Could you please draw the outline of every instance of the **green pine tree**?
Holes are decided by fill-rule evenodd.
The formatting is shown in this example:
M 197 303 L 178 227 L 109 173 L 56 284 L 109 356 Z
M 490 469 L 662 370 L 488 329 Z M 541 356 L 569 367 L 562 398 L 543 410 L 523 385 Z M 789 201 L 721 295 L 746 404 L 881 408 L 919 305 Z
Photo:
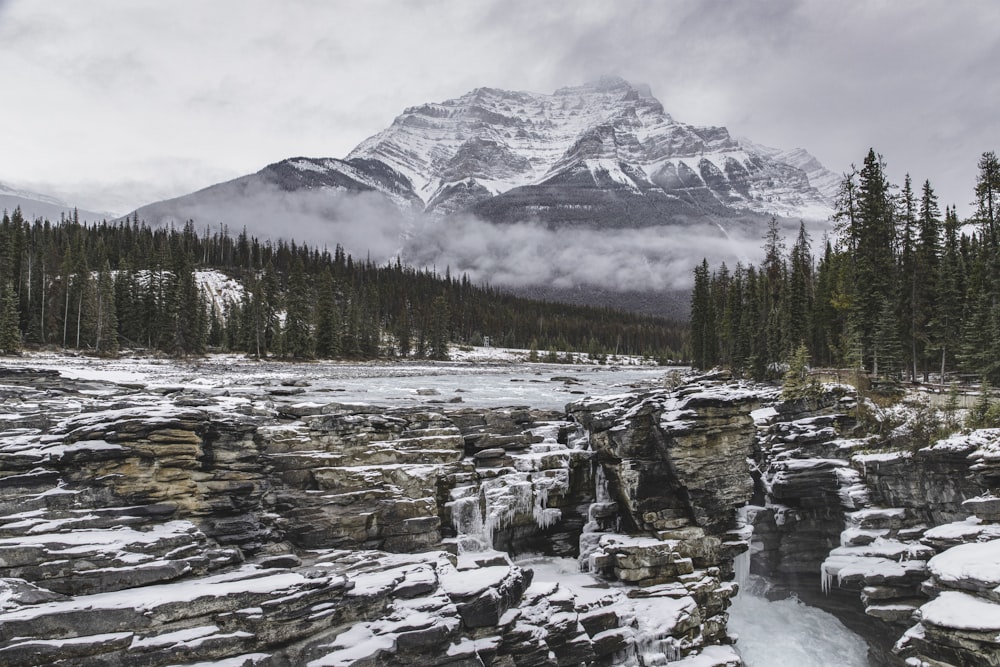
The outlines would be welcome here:
M 799 344 L 787 361 L 788 368 L 783 377 L 782 397 L 786 400 L 792 400 L 804 398 L 815 395 L 818 389 L 818 384 L 809 377 L 809 370 L 810 358 L 807 347 L 804 342 Z
M 332 275 L 328 267 L 320 273 L 317 289 L 315 315 L 316 313 L 316 353 L 319 358 L 336 358 L 340 353 L 340 333 L 341 325 L 338 306 L 335 299 L 334 285 Z
M 313 316 L 311 306 L 313 299 L 306 279 L 304 265 L 298 256 L 294 261 L 289 279 L 286 300 L 286 314 L 284 326 L 284 351 L 286 355 L 296 359 L 309 359 L 313 358 L 314 342 L 311 321 Z
M 692 363 L 695 368 L 704 369 L 710 368 L 716 364 L 718 360 L 717 355 L 718 343 L 714 308 L 711 296 L 711 280 L 707 259 L 703 259 L 702 263 L 695 268 L 694 277 L 694 289 L 692 295 L 690 324 L 691 328 Z
M 17 296 L 9 279 L 3 284 L 3 288 L 0 292 L 0 354 L 11 355 L 20 353 L 21 348 L 21 335 L 18 323 L 19 316 Z
M 429 354 L 432 359 L 439 360 L 445 360 L 449 359 L 448 347 L 450 339 L 450 314 L 447 299 L 443 296 L 438 296 L 433 300 L 431 314 L 429 338 Z
M 116 312 L 115 287 L 111 276 L 110 263 L 106 260 L 98 276 L 96 292 L 95 333 L 94 349 L 99 355 L 115 355 L 118 351 L 118 320 Z

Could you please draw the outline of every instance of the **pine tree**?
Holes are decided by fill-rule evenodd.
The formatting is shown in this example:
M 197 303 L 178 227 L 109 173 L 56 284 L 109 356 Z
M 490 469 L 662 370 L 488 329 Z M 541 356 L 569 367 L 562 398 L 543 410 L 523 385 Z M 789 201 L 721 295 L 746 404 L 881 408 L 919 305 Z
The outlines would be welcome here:
M 873 373 L 878 376 L 894 379 L 898 379 L 898 374 L 902 366 L 902 348 L 898 332 L 898 319 L 892 304 L 888 299 L 883 299 L 881 306 L 880 315 L 873 334 L 872 348 L 873 352 Z
M 813 264 L 810 241 L 804 223 L 800 223 L 798 236 L 790 254 L 787 296 L 788 328 L 787 338 L 793 346 L 809 341 L 812 324 L 811 320 L 813 309 Z
M 167 328 L 161 338 L 163 349 L 172 354 L 185 356 L 191 354 L 202 354 L 205 350 L 207 335 L 207 308 L 195 279 L 191 256 L 188 252 L 178 250 L 174 255 L 174 265 L 165 291 L 163 308 L 166 316 Z
M 312 319 L 311 305 L 312 299 L 306 280 L 304 267 L 301 258 L 295 257 L 288 283 L 286 302 L 287 306 L 284 327 L 284 351 L 286 355 L 296 359 L 309 359 L 313 357 L 314 342 L 312 329 L 310 323 Z
M 832 244 L 827 240 L 824 245 L 824 252 L 816 271 L 814 303 L 812 321 L 812 339 L 811 346 L 814 358 L 820 364 L 831 365 L 838 361 L 835 353 L 842 334 L 842 322 L 837 309 L 835 297 L 837 283 L 838 267 L 842 261 L 843 256 L 834 254 Z
M 998 239 L 997 218 L 1000 214 L 1000 161 L 992 150 L 983 153 L 978 163 L 979 171 L 975 188 L 976 204 L 977 208 L 976 217 L 980 225 L 984 237 L 992 243 L 996 243 Z
M 919 237 L 916 250 L 913 299 L 916 339 L 916 347 L 922 359 L 925 380 L 928 372 L 928 352 L 931 346 L 930 335 L 930 323 L 934 316 L 936 305 L 935 291 L 940 281 L 941 232 L 940 213 L 935 195 L 928 180 L 923 185 L 918 218 L 919 228 Z
M 450 314 L 447 299 L 443 296 L 439 296 L 434 299 L 432 306 L 429 339 L 429 354 L 432 359 L 439 360 L 445 360 L 449 359 L 448 348 L 450 336 L 449 330 Z
M 900 198 L 899 225 L 900 248 L 899 267 L 899 282 L 900 308 L 904 325 L 904 345 L 909 351 L 908 373 L 911 381 L 915 380 L 919 371 L 918 345 L 919 341 L 918 284 L 920 277 L 916 265 L 917 229 L 916 213 L 917 207 L 910 176 L 906 174 Z
M 982 428 L 989 427 L 988 418 L 991 406 L 991 388 L 989 382 L 984 379 L 981 384 L 980 393 L 974 406 L 970 411 L 967 419 L 966 426 L 973 428 Z
M 717 363 L 717 351 L 718 347 L 714 308 L 711 297 L 711 282 L 707 259 L 703 259 L 702 263 L 695 268 L 691 312 L 691 329 L 692 363 L 696 368 L 705 369 L 710 368 Z
M 335 301 L 334 285 L 332 275 L 328 267 L 320 273 L 317 289 L 316 306 L 316 355 L 322 358 L 334 358 L 340 355 L 340 332 L 341 326 L 338 307 Z
M 118 321 L 116 309 L 114 283 L 112 279 L 109 263 L 106 259 L 98 277 L 96 293 L 95 334 L 94 348 L 99 355 L 115 355 L 118 351 Z
M 277 270 L 273 262 L 268 262 L 264 270 L 260 285 L 260 324 L 265 356 L 269 350 L 280 354 L 281 334 L 279 315 L 282 305 L 280 283 Z
M 19 353 L 21 349 L 21 336 L 18 321 L 19 316 L 17 298 L 11 281 L 7 280 L 0 291 L 0 354 L 10 355 Z
M 872 343 L 876 325 L 881 315 L 884 300 L 892 301 L 895 272 L 894 252 L 895 242 L 895 227 L 889 184 L 884 175 L 885 166 L 882 158 L 870 149 L 859 175 L 856 221 L 856 251 L 855 256 L 853 313 L 865 360 L 872 359 Z
M 840 184 L 835 204 L 835 211 L 833 218 L 835 225 L 835 230 L 847 253 L 853 257 L 857 250 L 859 242 L 858 207 L 858 200 L 857 182 L 858 173 L 856 168 L 852 163 L 850 172 L 844 174 Z
M 776 218 L 772 217 L 769 222 L 764 244 L 764 258 L 761 270 L 762 288 L 760 307 L 760 321 L 762 325 L 763 343 L 760 347 L 765 375 L 777 364 L 785 360 L 792 348 L 792 342 L 789 337 L 790 327 L 788 306 L 786 295 L 788 280 L 788 271 L 784 256 L 785 246 Z M 763 375 L 756 375 L 757 379 L 764 379 Z
M 809 369 L 810 359 L 807 347 L 804 342 L 799 344 L 787 362 L 788 368 L 784 375 L 783 380 L 782 398 L 786 400 L 793 400 L 807 397 L 815 393 L 817 389 L 817 383 L 809 378 Z
M 961 278 L 962 268 L 958 237 L 959 222 L 954 211 L 949 211 L 946 216 L 945 225 L 945 241 L 935 285 L 935 307 L 928 326 L 932 348 L 940 353 L 940 374 L 943 381 L 949 354 L 955 355 L 956 341 L 960 338 L 963 309 L 963 297 L 961 287 Z

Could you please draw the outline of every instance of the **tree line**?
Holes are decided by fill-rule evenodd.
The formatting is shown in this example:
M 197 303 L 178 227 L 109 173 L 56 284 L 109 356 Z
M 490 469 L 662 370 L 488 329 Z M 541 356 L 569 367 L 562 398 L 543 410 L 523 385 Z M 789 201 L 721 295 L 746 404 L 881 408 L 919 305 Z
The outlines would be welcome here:
M 215 350 L 291 359 L 411 357 L 446 359 L 449 343 L 586 352 L 677 359 L 686 341 L 686 326 L 668 320 L 604 308 L 582 307 L 516 297 L 487 285 L 475 285 L 467 278 L 404 266 L 398 260 L 382 265 L 354 259 L 338 245 L 333 251 L 285 240 L 263 241 L 243 231 L 233 237 L 226 228 L 197 230 L 191 220 L 181 228 L 152 228 L 136 218 L 88 225 L 73 217 L 53 224 L 46 220 L 26 221 L 18 208 L 0 220 L 0 352 L 13 353 L 25 346 L 52 346 L 111 356 L 127 346 L 181 356 Z M 210 269 L 221 272 L 243 285 L 240 301 L 220 306 L 199 287 L 195 272 Z
M 871 149 L 859 170 L 853 167 L 842 179 L 835 214 L 835 241 L 824 237 L 817 259 L 803 224 L 789 250 L 775 220 L 771 221 L 764 241 L 762 265 L 711 268 L 705 260 L 695 270 L 691 309 L 692 362 L 701 369 L 723 364 L 754 378 L 774 378 L 791 358 L 807 354 L 814 365 L 857 368 L 888 380 L 926 380 L 958 371 L 1000 385 L 1000 162 L 993 151 L 981 155 L 974 191 L 975 212 L 970 219 L 960 222 L 954 207 L 946 206 L 943 214 L 931 183 L 925 180 L 917 193 L 908 174 L 901 188 L 888 183 L 883 158 Z

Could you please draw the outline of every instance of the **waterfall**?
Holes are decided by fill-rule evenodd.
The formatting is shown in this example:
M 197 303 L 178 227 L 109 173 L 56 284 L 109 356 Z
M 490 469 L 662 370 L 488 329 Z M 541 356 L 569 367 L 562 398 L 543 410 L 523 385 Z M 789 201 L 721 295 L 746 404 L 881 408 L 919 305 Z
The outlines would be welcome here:
M 563 516 L 560 509 L 547 507 L 550 493 L 566 491 L 569 483 L 568 470 L 550 470 L 542 472 L 518 472 L 481 480 L 476 484 L 457 487 L 451 491 L 448 506 L 451 510 L 452 524 L 456 531 L 459 554 L 492 551 L 496 533 L 511 526 L 521 517 L 531 517 L 530 521 L 542 531 L 557 524 Z
M 751 561 L 750 548 L 742 552 L 735 557 L 733 566 L 734 570 L 735 580 L 739 587 L 739 593 L 744 592 L 749 584 L 750 574 L 750 559 Z
M 750 574 L 752 548 L 734 557 L 735 580 L 739 585 L 739 593 L 729 609 L 729 632 L 737 637 L 736 647 L 743 659 L 746 667 L 824 667 L 835 664 L 839 667 L 865 667 L 869 665 L 867 644 L 863 639 L 848 629 L 832 614 L 805 604 L 794 596 L 779 600 L 770 601 L 761 593 L 768 588 L 766 579 Z M 748 509 L 740 509 L 740 519 L 746 523 Z M 829 584 L 824 570 L 824 588 Z
M 588 507 L 588 521 L 583 527 L 579 542 L 579 561 L 582 571 L 594 571 L 592 557 L 597 549 L 601 534 L 608 532 L 618 532 L 620 528 L 620 515 L 617 510 L 617 504 L 612 500 L 603 464 L 597 463 L 594 475 L 595 491 L 595 501 Z

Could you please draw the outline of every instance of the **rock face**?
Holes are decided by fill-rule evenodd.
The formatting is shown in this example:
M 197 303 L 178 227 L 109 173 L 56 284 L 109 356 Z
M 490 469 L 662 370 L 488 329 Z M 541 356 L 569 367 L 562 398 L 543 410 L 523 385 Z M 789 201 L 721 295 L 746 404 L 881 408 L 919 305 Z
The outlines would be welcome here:
M 64 378 L 55 373 L 23 371 L 0 373 L 0 654 L 2 665 L 498 665 L 740 665 L 727 628 L 736 556 L 744 559 L 753 526 L 753 569 L 772 577 L 772 593 L 825 589 L 828 603 L 870 638 L 875 663 L 895 665 L 1000 665 L 999 525 L 1000 429 L 960 434 L 918 451 L 872 451 L 879 443 L 857 430 L 852 393 L 840 389 L 813 403 L 780 403 L 776 390 L 705 378 L 682 387 L 579 400 L 560 413 L 520 407 L 446 410 L 444 403 L 403 409 L 296 402 L 298 386 L 240 394 L 164 387 L 155 390 Z
M 292 403 L 292 396 L 232 395 L 165 388 L 157 391 L 67 380 L 53 374 L 27 372 L 0 377 L 8 411 L 0 417 L 0 663 L 7 665 L 367 665 L 579 665 L 647 664 L 690 657 L 700 665 L 739 665 L 726 633 L 733 555 L 746 547 L 736 529 L 735 508 L 750 496 L 745 454 L 750 449 L 752 391 L 737 386 L 695 387 L 675 395 L 665 391 L 575 404 L 571 415 L 520 408 L 442 411 Z M 539 577 L 509 556 L 526 552 L 578 558 L 594 575 L 582 574 L 573 559 L 573 575 Z M 595 574 L 625 586 L 593 595 Z M 642 496 L 657 487 L 651 503 Z M 590 582 L 575 588 L 574 576 Z
M 760 400 L 757 394 L 739 389 L 713 390 L 696 386 L 675 393 L 664 392 L 637 396 L 615 403 L 591 400 L 570 404 L 569 411 L 590 433 L 590 441 L 612 498 L 617 504 L 623 528 L 651 532 L 675 531 L 690 526 L 699 526 L 712 534 L 720 534 L 735 526 L 735 509 L 749 501 L 753 491 L 746 461 L 754 432 L 750 411 Z
M 1000 529 L 1000 503 L 994 497 L 1000 430 L 985 430 L 956 435 L 919 450 L 896 451 L 861 431 L 850 416 L 853 406 L 849 395 L 831 395 L 814 405 L 778 404 L 758 414 L 757 460 L 761 470 L 763 506 L 749 508 L 745 515 L 754 528 L 753 569 L 835 612 L 870 641 L 870 659 L 878 665 L 1000 665 L 1000 650 L 996 641 L 1000 605 L 994 568 Z M 818 599 L 811 591 L 820 586 L 826 595 Z

